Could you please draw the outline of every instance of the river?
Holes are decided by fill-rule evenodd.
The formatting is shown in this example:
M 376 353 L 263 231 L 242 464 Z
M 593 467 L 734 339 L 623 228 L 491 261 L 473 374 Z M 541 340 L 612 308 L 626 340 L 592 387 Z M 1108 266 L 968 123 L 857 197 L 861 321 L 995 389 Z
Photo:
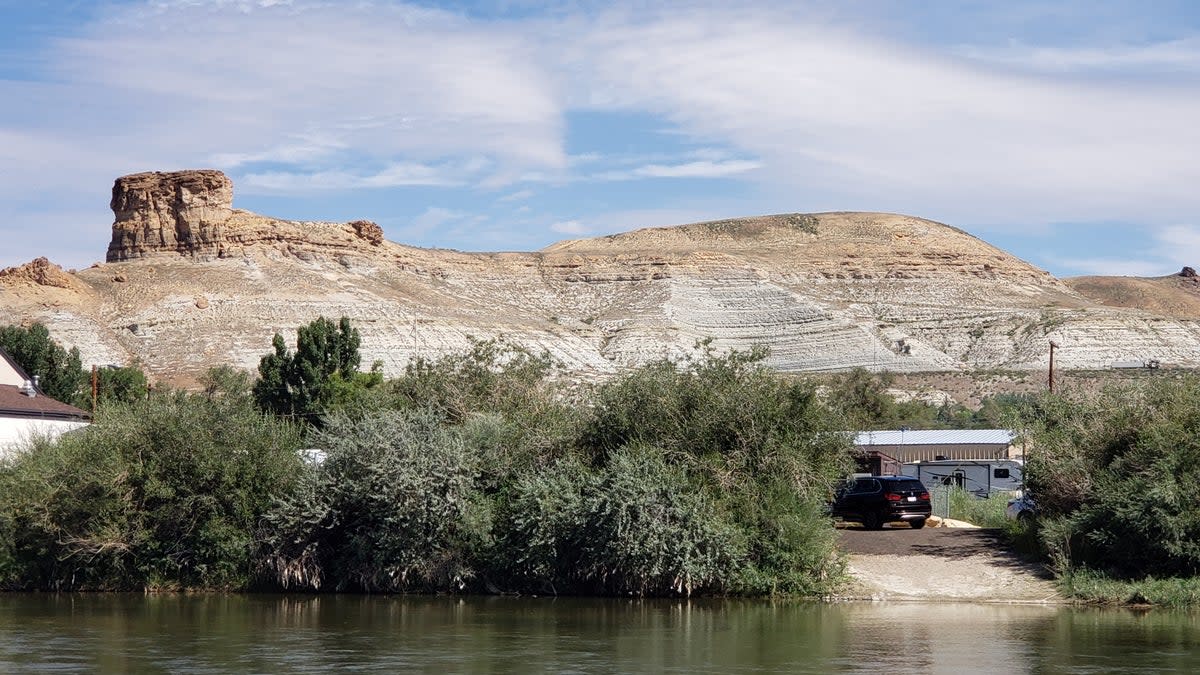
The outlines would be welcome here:
M 761 600 L 628 600 L 614 599 L 240 595 L 0 594 L 0 672 L 318 673 L 336 671 L 474 673 L 741 673 L 758 672 L 1009 673 L 1200 672 L 1200 613 L 1008 605 L 896 603 L 823 603 Z

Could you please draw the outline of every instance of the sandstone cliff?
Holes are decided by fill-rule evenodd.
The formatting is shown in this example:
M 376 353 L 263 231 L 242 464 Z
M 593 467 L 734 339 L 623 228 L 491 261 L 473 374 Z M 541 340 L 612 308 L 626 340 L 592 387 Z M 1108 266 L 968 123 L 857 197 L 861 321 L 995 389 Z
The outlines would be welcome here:
M 122 363 L 136 360 L 158 377 L 192 378 L 216 364 L 253 368 L 277 331 L 292 339 L 297 327 L 319 316 L 350 316 L 364 332 L 364 361 L 382 360 L 388 374 L 398 374 L 414 356 L 436 356 L 464 349 L 471 338 L 503 337 L 549 351 L 580 376 L 602 376 L 657 357 L 687 353 L 700 338 L 712 337 L 721 349 L 769 345 L 772 366 L 786 371 L 843 369 L 856 366 L 905 372 L 1045 368 L 1050 338 L 1062 345 L 1056 356 L 1064 368 L 1097 368 L 1132 358 L 1200 366 L 1200 323 L 1150 312 L 1103 306 L 1081 295 L 1048 274 L 955 228 L 910 216 L 870 213 L 783 214 L 635 231 L 609 237 L 562 242 L 538 252 L 477 254 L 415 248 L 386 241 L 379 227 L 368 221 L 341 223 L 284 221 L 233 209 L 231 181 L 218 171 L 135 174 L 115 181 L 112 205 L 116 219 L 106 262 L 71 275 L 35 261 L 33 271 L 0 273 L 0 324 L 41 320 L 63 341 L 80 347 L 87 362 Z

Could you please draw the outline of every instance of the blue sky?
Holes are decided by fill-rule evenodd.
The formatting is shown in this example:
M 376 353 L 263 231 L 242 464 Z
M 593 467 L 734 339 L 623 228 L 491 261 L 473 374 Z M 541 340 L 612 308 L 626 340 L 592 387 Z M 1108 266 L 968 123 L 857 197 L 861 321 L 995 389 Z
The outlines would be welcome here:
M 136 171 L 219 167 L 235 180 L 235 206 L 277 217 L 318 220 L 375 219 L 394 242 L 480 251 L 538 249 L 556 240 L 716 218 L 796 211 L 857 210 L 902 212 L 950 223 L 1062 276 L 1093 274 L 1164 275 L 1200 260 L 1200 2 L 895 1 L 698 3 L 498 1 L 493 3 L 287 0 L 137 0 L 89 2 L 0 1 L 0 268 L 44 255 L 69 268 L 103 259 L 112 217 L 107 207 L 113 178 Z

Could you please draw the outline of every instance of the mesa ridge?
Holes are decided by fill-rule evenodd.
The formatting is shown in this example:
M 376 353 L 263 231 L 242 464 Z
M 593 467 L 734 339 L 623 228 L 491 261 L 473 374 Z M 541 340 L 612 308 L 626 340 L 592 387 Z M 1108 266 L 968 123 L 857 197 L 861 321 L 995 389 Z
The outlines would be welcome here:
M 553 354 L 577 377 L 600 377 L 661 357 L 688 354 L 698 339 L 711 338 L 719 350 L 762 344 L 770 348 L 769 365 L 783 371 L 819 371 L 863 367 L 900 372 L 963 371 L 982 368 L 1045 369 L 1049 339 L 1062 345 L 1055 357 L 1063 368 L 1104 368 L 1117 361 L 1145 358 L 1183 367 L 1200 366 L 1200 321 L 1169 313 L 1103 305 L 1043 271 L 954 227 L 907 215 L 853 212 L 769 215 L 658 228 L 559 243 L 528 253 L 475 253 L 411 247 L 387 241 L 380 226 L 366 219 L 343 223 L 280 220 L 233 208 L 233 182 L 219 170 L 138 173 L 115 180 L 111 205 L 115 216 L 106 262 L 71 274 L 42 259 L 0 273 L 0 323 L 42 322 L 64 343 L 79 347 L 86 363 L 139 363 L 153 375 L 186 383 L 220 363 L 253 369 L 276 331 L 291 340 L 297 327 L 319 316 L 348 316 L 362 329 L 364 362 L 382 361 L 386 375 L 397 375 L 414 357 L 439 357 L 468 347 L 471 339 L 503 338 Z

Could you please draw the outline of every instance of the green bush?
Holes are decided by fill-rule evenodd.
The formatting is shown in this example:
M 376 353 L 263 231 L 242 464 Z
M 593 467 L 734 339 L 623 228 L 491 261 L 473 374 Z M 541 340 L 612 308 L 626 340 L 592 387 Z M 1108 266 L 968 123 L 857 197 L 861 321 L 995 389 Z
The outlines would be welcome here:
M 685 471 L 668 463 L 661 452 L 652 448 L 627 448 L 615 453 L 610 464 L 598 471 L 568 459 L 546 471 L 522 476 L 514 486 L 513 493 L 498 519 L 499 560 L 505 563 L 497 578 L 522 590 L 630 595 L 684 595 L 726 592 L 737 588 L 746 562 L 744 535 L 721 515 L 707 495 L 690 482 Z
M 948 489 L 949 507 L 950 518 L 967 522 L 985 528 L 1005 528 L 1009 521 L 1006 513 L 1008 497 L 1004 494 L 994 494 L 985 499 L 981 499 L 968 490 L 961 488 L 954 487 Z
M 761 363 L 767 355 L 764 348 L 718 355 L 710 350 L 678 363 L 668 360 L 650 363 L 601 387 L 596 395 L 593 416 L 585 428 L 580 445 L 600 462 L 616 449 L 639 444 L 661 448 L 667 455 L 694 462 L 712 484 L 722 488 L 768 476 L 785 476 L 798 491 L 824 497 L 830 486 L 849 472 L 849 441 L 841 419 L 822 404 L 811 382 L 784 379 Z
M 739 531 L 746 548 L 746 564 L 736 590 L 747 593 L 823 593 L 842 570 L 835 551 L 836 537 L 822 508 L 832 486 L 849 472 L 850 444 L 843 415 L 825 406 L 810 381 L 785 379 L 761 364 L 767 353 L 762 349 L 719 355 L 706 348 L 699 356 L 679 362 L 654 362 L 601 387 L 581 442 L 585 455 L 602 466 L 626 446 L 659 447 L 668 463 L 686 470 L 691 481 L 702 487 L 717 512 Z
M 259 414 L 248 397 L 165 392 L 139 402 L 105 406 L 91 427 L 61 437 L 57 442 L 40 441 L 0 467 L 0 531 L 9 533 L 8 562 L 0 566 L 5 587 L 13 588 L 93 589 L 114 590 L 192 588 L 244 588 L 251 580 L 256 529 L 275 496 L 287 491 L 298 474 L 300 435 L 294 427 Z
M 1200 577 L 1178 577 L 1131 579 L 1116 579 L 1089 569 L 1082 568 L 1067 572 L 1059 579 L 1059 586 L 1064 596 L 1078 601 L 1096 604 L 1123 605 L 1149 605 L 1188 608 L 1200 605 Z
M 324 461 L 309 468 L 296 491 L 271 513 L 265 565 L 269 574 L 283 587 L 350 589 L 370 591 L 462 591 L 476 574 L 473 564 L 490 531 L 490 513 L 474 486 L 480 466 L 476 454 L 469 452 L 458 429 L 444 425 L 432 411 L 385 411 L 359 419 L 334 414 L 312 441 L 327 454 Z
M 1097 394 L 1072 393 L 1041 398 L 1025 417 L 1031 453 L 1026 478 L 1042 512 L 1042 537 L 1049 553 L 1063 571 L 1086 566 L 1124 580 L 1148 576 L 1191 576 L 1200 573 L 1200 465 L 1200 408 L 1195 403 L 1200 390 L 1200 379 L 1189 375 L 1163 378 L 1146 384 L 1111 387 Z
M 536 354 L 521 346 L 498 340 L 472 341 L 471 347 L 463 353 L 450 355 L 437 360 L 417 359 L 408 366 L 404 375 L 388 383 L 393 407 L 401 409 L 433 409 L 449 424 L 462 424 L 483 414 L 501 422 L 490 429 L 493 444 L 501 446 L 511 468 L 547 464 L 566 453 L 578 434 L 583 403 L 559 383 L 560 365 L 545 352 Z
M 721 515 L 706 492 L 689 483 L 687 472 L 678 465 L 672 465 L 658 448 L 630 447 L 616 452 L 594 482 L 584 491 L 586 521 L 579 536 L 580 556 L 575 573 L 598 590 L 623 595 L 646 595 L 716 593 L 736 588 L 746 561 L 744 534 Z

